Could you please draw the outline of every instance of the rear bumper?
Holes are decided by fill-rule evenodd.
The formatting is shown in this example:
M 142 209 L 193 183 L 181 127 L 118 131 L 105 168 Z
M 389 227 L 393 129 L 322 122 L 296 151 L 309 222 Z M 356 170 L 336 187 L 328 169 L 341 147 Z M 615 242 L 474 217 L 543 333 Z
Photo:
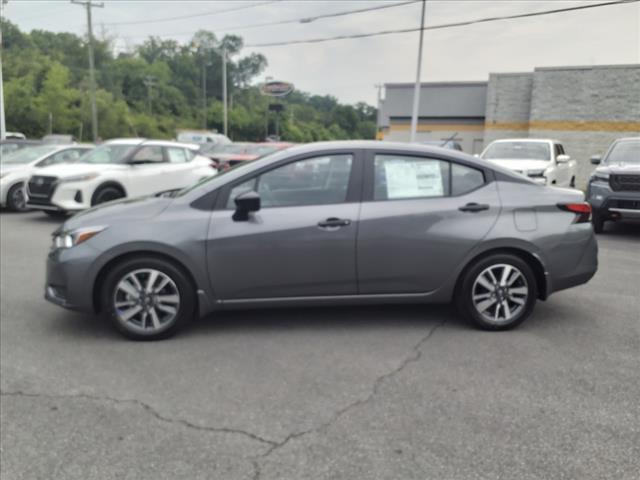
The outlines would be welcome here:
M 553 269 L 557 271 L 548 278 L 548 294 L 566 289 L 587 283 L 596 274 L 598 267 L 598 247 L 596 237 L 590 225 L 582 224 L 581 227 L 588 228 L 588 236 L 584 242 L 573 242 L 573 246 L 568 244 L 569 249 L 565 253 L 562 260 L 558 259 L 559 262 L 564 262 L 561 270 L 563 274 L 558 274 L 558 269 Z M 578 256 L 573 256 L 573 252 L 581 252 Z

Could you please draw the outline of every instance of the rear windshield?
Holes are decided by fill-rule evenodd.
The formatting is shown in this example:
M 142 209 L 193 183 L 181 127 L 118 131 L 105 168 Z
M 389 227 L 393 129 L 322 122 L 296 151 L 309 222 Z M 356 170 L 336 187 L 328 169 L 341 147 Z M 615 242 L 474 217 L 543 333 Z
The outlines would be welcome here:
M 549 143 L 540 142 L 499 142 L 491 144 L 481 157 L 488 160 L 493 159 L 512 159 L 535 160 L 544 160 L 548 161 L 551 159 Z
M 612 164 L 623 164 L 625 163 L 640 164 L 640 140 L 638 141 L 623 141 L 615 144 L 607 156 L 603 163 Z

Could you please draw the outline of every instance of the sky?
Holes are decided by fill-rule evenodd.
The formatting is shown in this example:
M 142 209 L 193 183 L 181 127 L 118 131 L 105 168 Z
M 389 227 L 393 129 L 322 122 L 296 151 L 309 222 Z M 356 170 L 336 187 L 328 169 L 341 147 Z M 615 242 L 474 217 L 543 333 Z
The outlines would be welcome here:
M 640 2 L 545 16 L 487 23 L 425 32 L 421 81 L 454 81 L 487 80 L 490 72 L 530 71 L 534 68 L 548 66 L 640 63 Z M 421 2 L 310 22 L 246 29 L 238 28 L 250 24 L 293 19 L 404 2 L 400 0 L 282 0 L 272 1 L 106 0 L 104 8 L 93 8 L 94 34 L 113 38 L 116 50 L 130 49 L 150 35 L 187 42 L 198 29 L 211 30 L 219 36 L 230 33 L 242 36 L 246 45 L 270 42 L 363 33 L 384 30 L 420 27 Z M 320 43 L 269 47 L 245 47 L 242 53 L 259 52 L 266 56 L 269 66 L 263 75 L 294 83 L 295 88 L 316 94 L 330 94 L 347 103 L 365 102 L 375 105 L 378 83 L 415 82 L 419 32 Z M 431 25 L 568 7 L 606 1 L 522 0 L 427 0 L 425 25 Z M 59 32 L 66 31 L 82 35 L 86 33 L 86 10 L 65 0 L 9 0 L 3 15 L 24 30 L 41 29 Z

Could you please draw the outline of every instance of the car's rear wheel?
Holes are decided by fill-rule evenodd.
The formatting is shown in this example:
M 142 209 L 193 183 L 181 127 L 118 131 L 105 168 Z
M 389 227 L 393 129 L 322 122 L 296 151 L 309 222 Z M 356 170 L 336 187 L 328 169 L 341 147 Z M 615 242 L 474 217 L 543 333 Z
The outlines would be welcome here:
M 26 204 L 26 198 L 23 184 L 17 184 L 12 186 L 9 190 L 7 194 L 7 209 L 18 212 L 23 212 L 29 210 Z
M 102 304 L 110 320 L 120 332 L 129 338 L 137 340 L 155 340 L 170 337 L 192 319 L 195 311 L 196 296 L 191 282 L 183 270 L 172 263 L 156 257 L 144 257 L 142 258 L 125 260 L 110 271 L 105 280 L 102 293 Z
M 97 205 L 122 198 L 126 197 L 124 193 L 119 187 L 109 185 L 107 186 L 101 187 L 96 190 L 92 197 L 91 204 L 93 206 Z
M 504 330 L 512 328 L 523 322 L 532 313 L 537 297 L 537 286 L 535 277 L 531 267 L 524 260 L 517 256 L 509 254 L 494 254 L 476 261 L 464 274 L 456 294 L 456 304 L 463 315 L 477 326 L 487 330 Z

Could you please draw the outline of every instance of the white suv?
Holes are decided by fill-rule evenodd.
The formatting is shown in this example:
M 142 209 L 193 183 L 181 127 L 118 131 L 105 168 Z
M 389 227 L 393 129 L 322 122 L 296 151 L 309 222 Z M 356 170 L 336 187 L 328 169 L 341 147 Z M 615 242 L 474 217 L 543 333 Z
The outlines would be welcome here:
M 119 139 L 106 142 L 81 158 L 76 163 L 47 167 L 31 177 L 27 184 L 28 207 L 56 215 L 82 210 L 101 203 L 121 198 L 149 195 L 164 191 L 184 188 L 217 173 L 210 159 L 197 154 L 197 145 L 163 141 L 136 139 Z
M 34 172 L 52 165 L 76 161 L 81 156 L 95 147 L 89 144 L 57 145 L 46 144 L 44 145 L 33 145 L 7 154 L 3 153 L 0 159 L 0 207 L 6 206 L 9 210 L 18 211 L 27 211 L 26 198 L 24 192 L 24 184 Z
M 577 163 L 566 154 L 563 147 L 558 141 L 550 139 L 536 139 L 526 138 L 522 139 L 509 139 L 497 140 L 488 145 L 479 157 L 524 175 L 537 182 L 544 185 L 566 187 L 575 187 Z

